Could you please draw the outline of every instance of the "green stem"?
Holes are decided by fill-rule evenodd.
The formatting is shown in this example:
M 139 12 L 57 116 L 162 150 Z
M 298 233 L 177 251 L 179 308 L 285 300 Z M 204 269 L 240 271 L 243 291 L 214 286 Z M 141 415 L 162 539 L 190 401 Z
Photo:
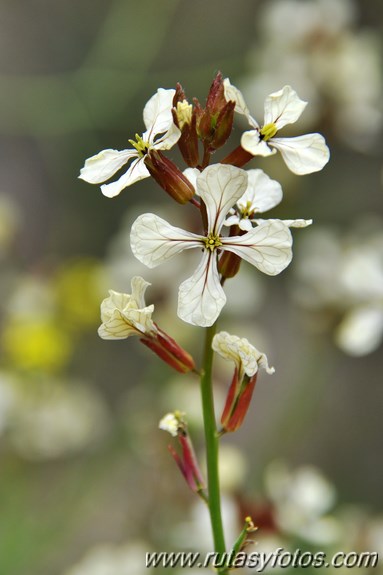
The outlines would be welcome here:
M 216 426 L 212 380 L 212 371 L 213 357 L 212 340 L 216 332 L 216 324 L 206 329 L 204 354 L 201 378 L 201 390 L 206 448 L 208 491 L 208 505 L 213 535 L 214 545 L 214 550 L 221 557 L 226 551 L 223 528 L 221 509 L 218 463 L 219 439 Z M 229 571 L 225 566 L 216 571 L 221 575 L 228 575 Z

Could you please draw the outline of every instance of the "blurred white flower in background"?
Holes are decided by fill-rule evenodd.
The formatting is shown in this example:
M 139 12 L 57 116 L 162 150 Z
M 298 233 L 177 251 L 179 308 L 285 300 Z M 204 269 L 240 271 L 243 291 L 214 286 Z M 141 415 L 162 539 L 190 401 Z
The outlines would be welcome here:
M 291 84 L 311 103 L 302 121 L 306 128 L 322 119 L 330 121 L 338 136 L 347 145 L 359 150 L 373 149 L 382 126 L 382 74 L 381 39 L 374 30 L 355 29 L 357 16 L 355 3 L 349 0 L 277 0 L 271 3 L 265 3 L 262 11 L 257 16 L 256 26 L 259 39 L 248 58 L 249 70 L 247 77 L 238 82 L 247 100 L 260 103 L 266 94 L 276 89 L 284 82 Z
M 14 449 L 25 458 L 30 460 L 51 459 L 69 455 L 91 446 L 104 437 L 109 427 L 109 415 L 106 405 L 95 389 L 77 381 L 55 381 L 50 379 L 43 382 L 30 382 L 30 389 L 26 389 L 24 383 L 20 382 L 12 387 L 12 402 L 7 411 L 7 436 Z
M 294 296 L 299 304 L 311 310 L 332 313 L 341 318 L 335 330 L 335 341 L 342 350 L 354 356 L 361 356 L 372 352 L 379 347 L 383 337 L 383 224 L 372 217 L 359 222 L 350 234 L 342 235 L 330 229 L 311 229 L 297 250 L 297 257 L 295 269 L 298 280 L 294 286 Z
M 335 489 L 321 473 L 318 469 L 310 466 L 303 466 L 293 471 L 289 470 L 287 466 L 281 462 L 275 462 L 266 469 L 265 479 L 266 491 L 274 506 L 274 516 L 277 524 L 282 532 L 298 536 L 303 539 L 318 544 L 328 545 L 340 537 L 340 526 L 337 520 L 328 514 L 335 504 L 336 498 Z
M 153 571 L 146 568 L 145 563 L 146 553 L 151 551 L 149 544 L 142 541 L 133 541 L 125 545 L 107 544 L 101 544 L 90 549 L 84 557 L 74 566 L 65 572 L 63 575 L 146 575 Z

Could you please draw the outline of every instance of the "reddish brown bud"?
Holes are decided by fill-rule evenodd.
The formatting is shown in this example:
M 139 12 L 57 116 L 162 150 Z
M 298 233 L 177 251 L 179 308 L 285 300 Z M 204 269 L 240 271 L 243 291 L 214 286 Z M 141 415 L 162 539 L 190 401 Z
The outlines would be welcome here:
M 206 110 L 209 110 L 210 114 L 218 116 L 218 115 L 227 102 L 225 98 L 223 78 L 222 73 L 218 72 L 211 85 L 207 99 L 206 104 Z
M 218 270 L 220 274 L 221 274 L 223 278 L 227 279 L 235 277 L 239 271 L 242 259 L 237 255 L 233 253 L 228 251 L 224 251 L 221 256 L 218 263 Z
M 234 115 L 235 102 L 226 102 L 225 106 L 221 110 L 217 119 L 213 138 L 210 147 L 215 150 L 221 147 L 225 144 L 231 133 L 233 125 Z
M 237 255 L 233 253 L 228 251 L 224 251 L 221 256 L 218 263 L 218 270 L 224 279 L 232 278 L 239 272 L 241 262 L 241 258 Z M 238 225 L 234 225 L 230 227 L 230 237 L 235 236 L 243 235 L 245 232 L 240 229 Z
M 208 95 L 205 109 L 201 110 L 200 106 L 197 115 L 197 130 L 200 137 L 203 142 L 205 150 L 208 150 L 210 154 L 225 144 L 232 131 L 235 103 L 233 102 L 227 102 L 225 98 L 223 78 L 221 73 L 218 73 L 215 78 L 212 84 Z
M 177 143 L 180 151 L 186 164 L 190 167 L 194 167 L 198 166 L 199 162 L 198 136 L 196 126 L 197 119 L 195 109 L 192 110 L 190 121 L 180 121 L 180 112 L 173 108 L 172 111 L 174 122 L 181 131 L 181 135 Z
M 194 187 L 173 162 L 164 156 L 160 151 L 155 150 L 149 152 L 145 157 L 145 164 L 151 175 L 160 186 L 176 201 L 181 204 L 185 204 L 192 199 L 195 193 Z

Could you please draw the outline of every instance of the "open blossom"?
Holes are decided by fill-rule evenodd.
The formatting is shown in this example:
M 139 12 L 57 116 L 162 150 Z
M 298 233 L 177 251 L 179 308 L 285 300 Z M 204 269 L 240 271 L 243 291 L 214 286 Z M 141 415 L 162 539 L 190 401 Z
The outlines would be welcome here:
M 257 214 L 262 213 L 271 209 L 278 205 L 282 199 L 283 194 L 280 184 L 276 181 L 271 179 L 260 169 L 247 170 L 248 178 L 248 185 L 246 190 L 242 197 L 237 201 L 235 208 L 230 211 L 231 215 L 225 220 L 224 225 L 229 226 L 237 224 L 242 231 L 250 231 L 254 224 L 259 225 L 267 220 L 256 219 Z M 312 220 L 297 219 L 295 220 L 282 220 L 289 227 L 305 227 L 311 224 Z
M 229 79 L 224 80 L 226 99 L 236 103 L 235 111 L 245 116 L 253 129 L 245 132 L 242 136 L 241 141 L 242 148 L 253 155 L 269 156 L 279 150 L 286 164 L 291 171 L 299 175 L 308 174 L 321 170 L 329 160 L 329 150 L 323 137 L 319 133 L 307 134 L 302 136 L 286 138 L 275 137 L 279 130 L 288 124 L 296 122 L 301 115 L 307 103 L 300 99 L 295 91 L 289 86 L 285 86 L 280 90 L 271 94 L 266 98 L 264 106 L 264 122 L 262 126 L 252 117 L 241 92 L 231 84 Z
M 110 178 L 123 166 L 132 159 L 128 169 L 117 181 L 102 185 L 101 190 L 104 195 L 111 198 L 116 196 L 125 188 L 140 180 L 151 176 L 145 164 L 145 156 L 152 150 L 167 150 L 173 147 L 179 139 L 181 132 L 174 124 L 171 110 L 175 89 L 160 89 L 149 100 L 145 106 L 143 113 L 143 117 L 146 130 L 141 137 L 136 133 L 136 140 L 129 140 L 133 148 L 122 150 L 107 149 L 86 160 L 79 177 L 87 182 L 95 184 L 104 182 Z
M 213 350 L 225 359 L 233 361 L 238 371 L 238 379 L 241 381 L 245 374 L 249 377 L 254 376 L 257 372 L 259 367 L 264 368 L 268 374 L 272 374 L 276 371 L 273 367 L 269 367 L 266 355 L 258 350 L 245 338 L 241 338 L 223 331 L 215 335 L 213 339 L 212 346 Z
M 245 171 L 229 165 L 218 164 L 207 167 L 196 179 L 197 192 L 206 206 L 208 227 L 206 235 L 199 235 L 177 228 L 155 215 L 150 213 L 139 216 L 132 226 L 131 237 L 131 247 L 134 254 L 142 263 L 152 268 L 166 261 L 185 249 L 203 248 L 203 255 L 200 263 L 193 275 L 182 283 L 179 289 L 178 314 L 180 318 L 189 323 L 201 326 L 210 326 L 215 322 L 226 301 L 217 267 L 218 254 L 226 249 L 244 259 L 268 275 L 276 275 L 286 268 L 292 258 L 292 238 L 289 228 L 282 222 L 275 220 L 263 224 L 241 236 L 225 237 L 221 235 L 221 228 L 230 209 L 245 192 L 247 185 L 247 175 Z
M 158 331 L 151 318 L 154 309 L 154 305 L 146 306 L 144 296 L 146 289 L 150 284 L 141 277 L 137 276 L 131 279 L 132 295 L 109 290 L 109 297 L 103 300 L 101 307 L 101 317 L 102 323 L 98 330 L 99 336 L 104 339 L 124 339 L 132 335 L 145 336 L 143 335 L 154 334 Z

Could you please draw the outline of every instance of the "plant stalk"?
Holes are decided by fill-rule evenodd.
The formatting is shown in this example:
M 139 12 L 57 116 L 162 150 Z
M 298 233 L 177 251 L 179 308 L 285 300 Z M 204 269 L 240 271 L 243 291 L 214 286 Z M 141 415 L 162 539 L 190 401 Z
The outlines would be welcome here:
M 205 436 L 207 468 L 208 494 L 208 505 L 213 535 L 214 545 L 214 550 L 219 556 L 219 560 L 226 552 L 221 510 L 221 504 L 218 465 L 219 445 L 219 437 L 217 432 L 215 415 L 213 391 L 212 378 L 212 366 L 214 353 L 212 347 L 212 340 L 216 332 L 216 322 L 213 326 L 206 328 L 204 353 L 201 380 L 201 393 Z M 222 566 L 216 571 L 220 575 L 229 575 L 229 571 L 227 567 Z

